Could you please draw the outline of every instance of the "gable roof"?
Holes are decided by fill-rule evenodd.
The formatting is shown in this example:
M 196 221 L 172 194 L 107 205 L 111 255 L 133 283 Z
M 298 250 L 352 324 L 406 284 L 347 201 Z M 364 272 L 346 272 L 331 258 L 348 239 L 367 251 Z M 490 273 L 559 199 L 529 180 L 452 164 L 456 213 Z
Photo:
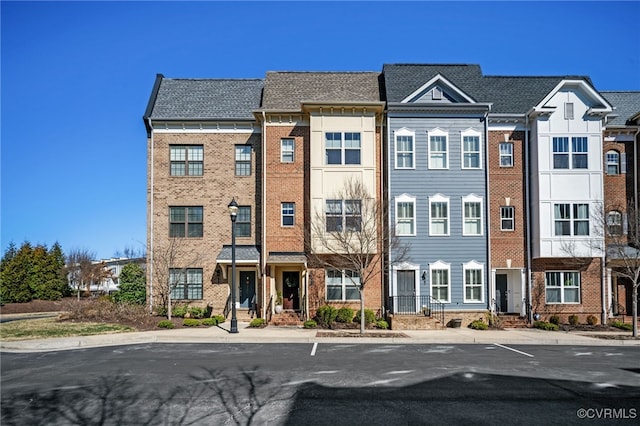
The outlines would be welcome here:
M 478 96 L 484 100 L 492 102 L 492 113 L 499 114 L 525 114 L 534 106 L 543 100 L 563 79 L 563 77 L 522 77 L 500 76 L 484 76 L 483 83 L 479 91 Z
M 262 94 L 263 80 L 259 79 L 168 79 L 159 74 L 155 89 L 151 96 L 145 117 L 155 120 L 173 120 L 216 119 L 253 120 L 252 111 L 259 108 Z
M 316 102 L 345 103 L 364 103 L 379 102 L 383 99 L 379 72 L 267 72 L 265 81 L 262 108 L 266 110 L 300 111 L 302 103 Z
M 607 122 L 607 126 L 617 126 L 634 125 L 630 121 L 640 113 L 640 92 L 605 92 L 600 92 L 611 104 L 614 108 L 613 114 L 611 115 L 611 119 Z

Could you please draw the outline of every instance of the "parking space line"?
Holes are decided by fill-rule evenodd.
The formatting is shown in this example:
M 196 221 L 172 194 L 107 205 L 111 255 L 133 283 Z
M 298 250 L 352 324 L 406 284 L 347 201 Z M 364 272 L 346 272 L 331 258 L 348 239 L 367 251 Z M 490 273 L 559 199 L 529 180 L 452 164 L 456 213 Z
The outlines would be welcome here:
M 315 356 L 316 350 L 317 350 L 318 342 L 314 342 L 314 343 L 310 356 Z
M 534 357 L 534 355 L 524 352 L 502 345 L 498 343 L 494 343 L 494 345 L 511 351 L 524 355 L 530 357 Z

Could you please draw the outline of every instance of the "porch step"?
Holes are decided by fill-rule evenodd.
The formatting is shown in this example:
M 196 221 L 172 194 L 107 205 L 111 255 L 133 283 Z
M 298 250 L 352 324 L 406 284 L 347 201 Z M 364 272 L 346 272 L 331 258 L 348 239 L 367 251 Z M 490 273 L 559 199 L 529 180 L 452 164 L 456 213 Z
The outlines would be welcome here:
M 498 324 L 503 328 L 528 328 L 529 324 L 526 318 L 521 317 L 517 314 L 498 314 L 497 319 L 498 317 Z
M 273 313 L 271 320 L 270 325 L 279 326 L 299 325 L 302 321 L 298 313 L 294 311 L 284 311 L 280 313 Z
M 389 316 L 391 330 L 436 330 L 445 328 L 445 326 L 438 320 L 434 317 L 427 317 L 423 315 L 403 315 L 395 314 Z

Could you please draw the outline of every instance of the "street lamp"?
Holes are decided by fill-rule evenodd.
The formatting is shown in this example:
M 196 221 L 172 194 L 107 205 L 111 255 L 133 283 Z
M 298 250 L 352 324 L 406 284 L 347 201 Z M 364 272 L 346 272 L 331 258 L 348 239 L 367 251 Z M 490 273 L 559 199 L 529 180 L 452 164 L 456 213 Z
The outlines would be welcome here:
M 230 333 L 238 333 L 236 313 L 236 269 L 235 236 L 235 226 L 238 209 L 238 205 L 234 197 L 228 205 L 228 209 L 230 216 L 232 224 L 232 253 L 231 257 L 232 269 L 231 290 L 232 304 L 232 315 L 231 322 Z

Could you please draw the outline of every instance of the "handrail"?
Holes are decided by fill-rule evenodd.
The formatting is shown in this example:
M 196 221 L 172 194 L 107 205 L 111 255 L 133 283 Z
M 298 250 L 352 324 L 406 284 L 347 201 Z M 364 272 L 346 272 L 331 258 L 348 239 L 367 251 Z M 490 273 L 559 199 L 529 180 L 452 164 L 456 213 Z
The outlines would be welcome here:
M 268 306 L 266 310 L 265 311 L 265 319 L 267 324 L 269 324 L 271 322 L 273 310 L 273 295 L 272 295 L 269 300 Z
M 231 295 L 229 295 L 226 301 L 224 310 L 223 311 L 223 315 L 226 319 L 227 318 L 231 310 Z
M 411 295 L 409 296 L 390 296 L 388 299 L 388 305 L 386 309 L 389 313 L 400 315 L 423 315 L 429 317 L 433 317 L 444 324 L 445 313 L 445 304 L 429 295 L 415 296 Z

